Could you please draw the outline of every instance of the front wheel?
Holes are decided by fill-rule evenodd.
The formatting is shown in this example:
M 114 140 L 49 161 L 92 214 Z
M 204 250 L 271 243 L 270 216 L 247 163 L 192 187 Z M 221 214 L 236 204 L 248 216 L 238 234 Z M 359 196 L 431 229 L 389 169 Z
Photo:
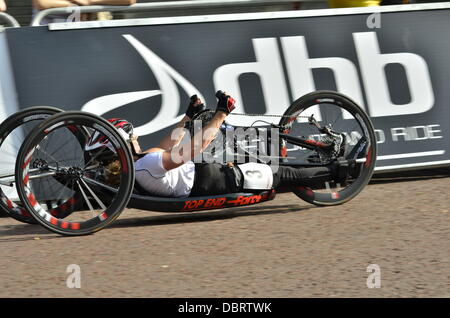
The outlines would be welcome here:
M 116 219 L 127 205 L 134 186 L 134 167 L 132 155 L 125 140 L 109 122 L 93 114 L 76 111 L 71 111 L 56 115 L 48 119 L 33 129 L 20 149 L 16 163 L 16 183 L 19 196 L 26 210 L 42 225 L 51 231 L 65 235 L 83 235 L 90 234 L 103 228 Z M 78 209 L 72 213 L 64 216 L 53 215 L 51 208 L 45 202 L 65 201 L 74 197 L 78 198 L 76 205 Z M 46 191 L 42 191 L 42 187 L 37 187 L 35 183 L 44 184 Z M 38 169 L 29 169 L 38 162 Z M 97 147 L 93 147 L 92 141 L 95 137 L 96 142 Z
M 312 204 L 326 206 L 342 204 L 354 198 L 368 183 L 374 171 L 377 149 L 376 139 L 373 126 L 367 114 L 351 99 L 339 93 L 331 91 L 317 91 L 303 96 L 294 102 L 286 111 L 280 122 L 282 132 L 289 135 L 306 139 L 312 144 L 317 143 L 332 144 L 336 146 L 331 151 L 324 151 L 320 148 L 307 149 L 299 146 L 290 144 L 284 140 L 281 141 L 280 152 L 283 158 L 283 164 L 297 166 L 319 166 L 335 164 L 341 172 L 345 170 L 346 176 L 337 175 L 330 180 L 307 186 L 296 186 L 291 189 L 298 197 Z M 319 127 L 327 127 L 333 134 L 328 134 L 321 131 L 312 122 L 318 123 Z

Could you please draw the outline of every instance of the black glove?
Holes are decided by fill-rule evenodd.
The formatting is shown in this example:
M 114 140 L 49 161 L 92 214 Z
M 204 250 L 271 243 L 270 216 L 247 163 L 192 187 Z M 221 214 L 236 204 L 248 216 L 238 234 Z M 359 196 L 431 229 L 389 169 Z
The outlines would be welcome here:
M 235 106 L 235 100 L 230 96 L 223 92 L 224 91 L 218 90 L 220 91 L 217 91 L 215 96 L 218 98 L 218 104 L 217 102 L 216 112 L 218 111 L 222 111 L 226 113 L 227 115 L 234 110 Z
M 200 100 L 199 99 L 197 96 L 198 95 L 194 95 L 190 97 L 190 103 L 186 112 L 186 116 L 187 116 L 191 119 L 197 114 L 203 110 L 205 109 L 205 105 L 202 103 L 197 105 L 196 103 Z

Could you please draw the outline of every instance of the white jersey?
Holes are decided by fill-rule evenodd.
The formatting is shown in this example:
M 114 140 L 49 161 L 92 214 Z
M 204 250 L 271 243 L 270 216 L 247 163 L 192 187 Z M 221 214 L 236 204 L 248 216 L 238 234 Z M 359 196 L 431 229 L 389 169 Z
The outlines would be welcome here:
M 194 184 L 195 170 L 195 164 L 190 161 L 174 169 L 167 171 L 162 164 L 162 152 L 152 152 L 136 161 L 135 165 L 136 175 L 136 181 L 147 191 L 155 196 L 172 197 L 188 197 Z M 273 179 L 272 171 L 269 165 L 256 163 L 246 163 L 238 166 L 242 173 L 243 177 L 243 186 L 244 190 L 260 189 L 271 189 Z
M 195 168 L 195 164 L 191 161 L 188 162 L 174 169 L 167 171 L 162 164 L 162 152 L 152 152 L 136 161 L 135 165 L 136 175 L 136 180 L 145 190 L 154 195 L 168 197 L 188 197 L 194 184 Z

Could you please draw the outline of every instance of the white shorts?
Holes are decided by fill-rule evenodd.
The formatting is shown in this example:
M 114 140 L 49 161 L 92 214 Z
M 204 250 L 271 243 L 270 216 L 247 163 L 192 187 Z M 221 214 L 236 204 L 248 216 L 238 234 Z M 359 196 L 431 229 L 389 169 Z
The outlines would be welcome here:
M 136 180 L 144 189 L 155 196 L 174 197 L 187 197 L 190 193 L 194 182 L 195 172 L 195 164 L 190 161 L 177 168 L 168 171 L 163 167 L 162 160 L 162 152 L 152 152 L 136 161 L 135 165 L 136 175 L 135 173 Z

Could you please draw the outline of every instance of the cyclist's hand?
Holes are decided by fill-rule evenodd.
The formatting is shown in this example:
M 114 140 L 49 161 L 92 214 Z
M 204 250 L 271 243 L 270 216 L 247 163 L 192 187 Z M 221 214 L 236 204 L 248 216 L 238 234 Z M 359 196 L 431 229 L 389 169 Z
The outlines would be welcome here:
M 206 108 L 205 107 L 205 106 L 197 96 L 198 95 L 194 95 L 190 97 L 190 103 L 186 112 L 186 116 L 187 116 L 191 119 L 198 113 Z
M 235 106 L 235 100 L 225 92 L 224 92 L 220 90 L 218 91 L 217 91 L 215 96 L 218 98 L 218 102 L 217 106 L 216 111 L 222 111 L 226 113 L 227 115 L 234 110 Z

